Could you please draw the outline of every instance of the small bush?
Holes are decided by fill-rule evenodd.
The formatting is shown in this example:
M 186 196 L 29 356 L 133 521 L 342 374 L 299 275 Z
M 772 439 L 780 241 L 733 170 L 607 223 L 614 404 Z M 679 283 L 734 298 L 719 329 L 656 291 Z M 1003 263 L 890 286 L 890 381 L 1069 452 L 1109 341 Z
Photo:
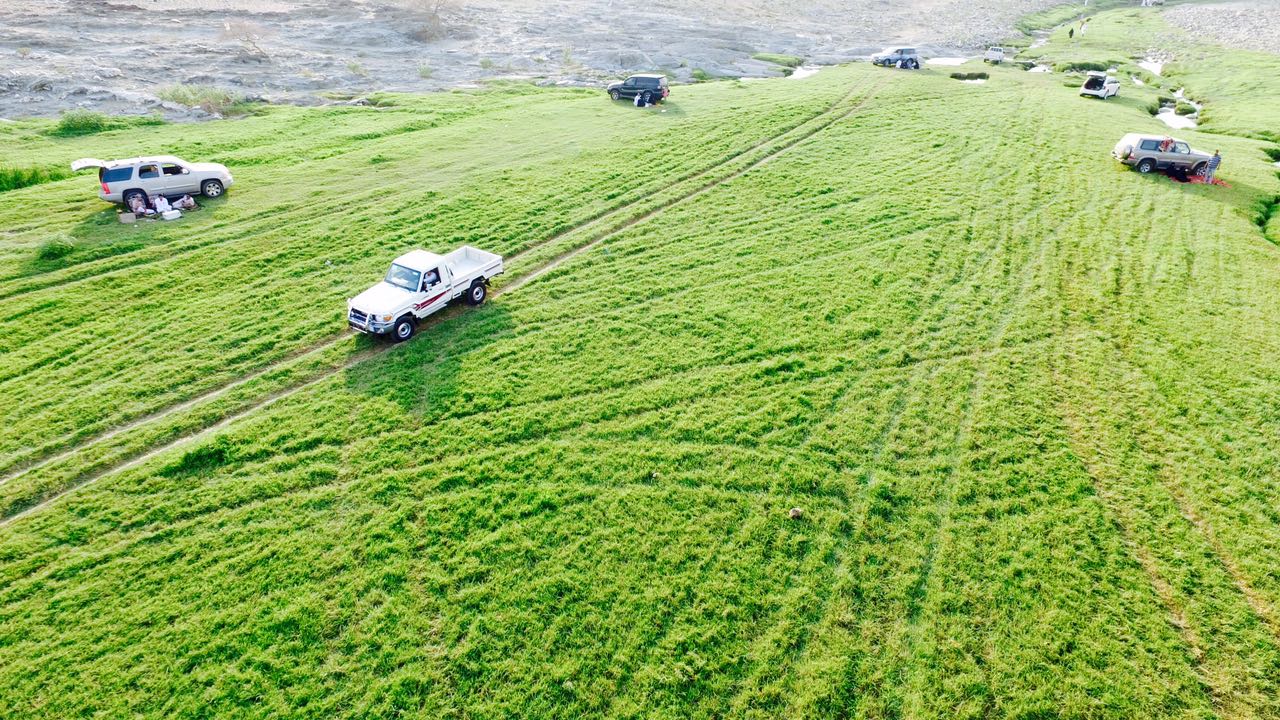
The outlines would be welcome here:
M 262 60 L 268 59 L 268 55 L 261 45 L 264 40 L 271 36 L 274 32 L 256 23 L 245 21 L 226 22 L 219 35 L 219 39 L 238 42 L 246 55 Z
M 1160 87 L 1160 78 L 1157 77 L 1144 70 L 1138 70 L 1130 74 L 1131 76 L 1141 80 L 1143 84 L 1152 87 Z
M 985 80 L 989 78 L 989 74 L 986 72 L 955 72 L 950 74 L 951 79 L 964 80 Z
M 442 20 L 438 18 L 433 18 L 409 34 L 418 42 L 428 43 L 433 42 L 447 37 L 448 32 Z
M 694 68 L 691 74 L 693 79 L 702 82 L 708 81 L 712 79 L 711 75 L 703 69 L 699 68 Z
M 1181 102 L 1176 102 L 1175 113 L 1179 115 L 1191 115 L 1196 113 L 1197 109 L 1192 105 L 1188 103 L 1179 101 Z
M 1058 63 L 1054 65 L 1055 72 L 1079 72 L 1098 71 L 1105 72 L 1115 65 L 1114 63 L 1087 61 L 1076 61 L 1074 62 L 1068 62 Z
M 494 62 L 488 58 L 484 58 L 479 61 L 479 64 L 482 69 L 489 70 L 494 67 Z
M 32 54 L 31 48 L 27 47 L 21 47 L 16 50 L 18 56 L 21 58 L 27 58 Z
M 792 68 L 800 66 L 804 62 L 804 58 L 796 56 L 772 53 L 757 53 L 751 56 L 754 59 L 779 65 Z
M 346 62 L 346 68 L 351 74 L 363 77 L 368 77 L 368 70 L 360 63 L 354 60 Z
M 1263 151 L 1272 161 L 1276 162 L 1280 162 L 1280 147 L 1273 147 L 1271 148 L 1264 148 Z
M 77 136 L 97 133 L 108 129 L 109 123 L 107 116 L 101 113 L 85 110 L 72 110 L 63 113 L 56 130 L 57 134 L 65 136 Z
M 215 114 L 228 114 L 246 102 L 245 97 L 232 91 L 208 85 L 192 84 L 182 84 L 164 87 L 155 94 L 163 100 L 193 108 L 197 107 L 207 112 Z
M 433 74 L 433 69 L 428 65 L 424 64 L 420 64 L 417 69 L 417 75 L 422 79 L 426 80 L 431 78 Z
M 38 261 L 46 262 L 53 262 L 62 259 L 75 252 L 75 246 L 67 238 L 57 238 L 45 242 L 40 248 L 37 254 Z

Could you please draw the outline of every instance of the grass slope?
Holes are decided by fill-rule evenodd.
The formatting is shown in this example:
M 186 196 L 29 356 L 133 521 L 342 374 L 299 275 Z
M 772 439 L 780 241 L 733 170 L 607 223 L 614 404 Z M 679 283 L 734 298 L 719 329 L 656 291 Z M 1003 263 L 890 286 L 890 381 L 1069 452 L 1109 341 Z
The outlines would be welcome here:
M 157 148 L 232 163 L 239 185 L 182 223 L 121 228 L 102 212 L 82 177 L 0 195 L 4 352 L 0 572 L 0 716 L 41 717 L 1252 717 L 1280 716 L 1280 526 L 1279 419 L 1280 253 L 1257 225 L 1257 207 L 1280 192 L 1260 140 L 1220 135 L 1230 189 L 1182 185 L 1125 171 L 1106 155 L 1124 130 L 1159 131 L 1138 88 L 1109 103 L 1080 99 L 1059 77 L 994 67 L 985 86 L 856 65 L 794 80 L 679 87 L 665 114 L 611 104 L 596 94 L 506 86 L 486 93 L 390 98 L 389 108 L 274 109 L 245 120 L 56 139 L 35 122 L 0 129 L 22 166 Z M 489 306 L 449 313 L 412 342 L 389 351 L 341 334 L 343 301 L 403 249 L 466 242 L 518 254 Z M 57 267 L 32 261 L 45 238 L 66 235 L 78 249 Z M 117 472 L 97 473 L 153 448 L 159 451 Z
M 1055 28 L 1047 45 L 1024 51 L 1025 56 L 1048 64 L 1097 63 L 1121 69 L 1120 77 L 1138 76 L 1148 82 L 1147 89 L 1163 88 L 1161 95 L 1170 96 L 1179 89 L 1184 89 L 1187 96 L 1204 103 L 1201 129 L 1208 132 L 1255 137 L 1280 143 L 1280 93 L 1276 92 L 1276 78 L 1280 71 L 1280 57 L 1265 53 L 1230 50 L 1194 40 L 1183 31 L 1164 22 L 1159 8 L 1131 8 L 1092 14 L 1085 34 L 1068 39 L 1069 28 L 1079 29 L 1079 22 Z M 1136 64 L 1149 56 L 1154 48 L 1164 64 L 1160 77 L 1154 77 Z

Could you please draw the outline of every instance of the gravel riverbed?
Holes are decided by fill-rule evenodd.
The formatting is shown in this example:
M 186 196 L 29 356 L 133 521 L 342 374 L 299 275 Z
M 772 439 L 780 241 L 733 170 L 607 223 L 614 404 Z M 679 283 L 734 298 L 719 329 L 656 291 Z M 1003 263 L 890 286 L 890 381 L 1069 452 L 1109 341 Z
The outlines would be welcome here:
M 307 104 L 331 101 L 333 92 L 355 97 L 379 90 L 426 91 L 470 86 L 494 78 L 533 79 L 541 83 L 594 86 L 634 71 L 665 69 L 683 81 L 698 76 L 767 77 L 783 73 L 780 67 L 751 57 L 760 52 L 800 55 L 812 63 L 827 64 L 859 58 L 892 43 L 914 44 L 931 54 L 963 54 L 1010 36 L 1017 18 L 1061 0 L 920 0 L 910 3 L 881 0 L 817 0 L 796 4 L 757 0 L 478 0 L 40 0 L 26 3 L 0 2 L 0 117 L 49 116 L 76 107 L 123 113 L 160 112 L 173 119 L 200 119 L 210 114 L 161 100 L 157 93 L 169 84 L 190 83 L 222 87 L 251 98 Z
M 1163 15 L 1169 22 L 1181 28 L 1197 39 L 1246 49 L 1280 54 L 1280 1 L 1234 2 L 1205 5 L 1182 5 L 1168 9 Z

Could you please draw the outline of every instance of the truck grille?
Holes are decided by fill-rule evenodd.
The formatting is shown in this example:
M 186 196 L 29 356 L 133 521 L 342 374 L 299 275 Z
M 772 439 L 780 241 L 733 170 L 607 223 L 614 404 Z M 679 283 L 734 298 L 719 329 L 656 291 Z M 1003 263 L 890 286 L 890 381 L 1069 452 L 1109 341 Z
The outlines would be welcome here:
M 349 313 L 349 321 L 353 324 L 360 326 L 366 326 L 368 321 L 368 315 L 354 308 L 352 308 Z

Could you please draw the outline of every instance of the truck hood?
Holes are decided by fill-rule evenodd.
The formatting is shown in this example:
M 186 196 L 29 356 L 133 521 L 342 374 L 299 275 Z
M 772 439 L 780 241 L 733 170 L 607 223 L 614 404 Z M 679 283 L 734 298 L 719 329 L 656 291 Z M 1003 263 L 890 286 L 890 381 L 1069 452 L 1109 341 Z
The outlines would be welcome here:
M 377 315 L 397 313 L 408 305 L 413 297 L 413 293 L 392 284 L 382 281 L 351 299 L 349 305 L 367 313 Z

